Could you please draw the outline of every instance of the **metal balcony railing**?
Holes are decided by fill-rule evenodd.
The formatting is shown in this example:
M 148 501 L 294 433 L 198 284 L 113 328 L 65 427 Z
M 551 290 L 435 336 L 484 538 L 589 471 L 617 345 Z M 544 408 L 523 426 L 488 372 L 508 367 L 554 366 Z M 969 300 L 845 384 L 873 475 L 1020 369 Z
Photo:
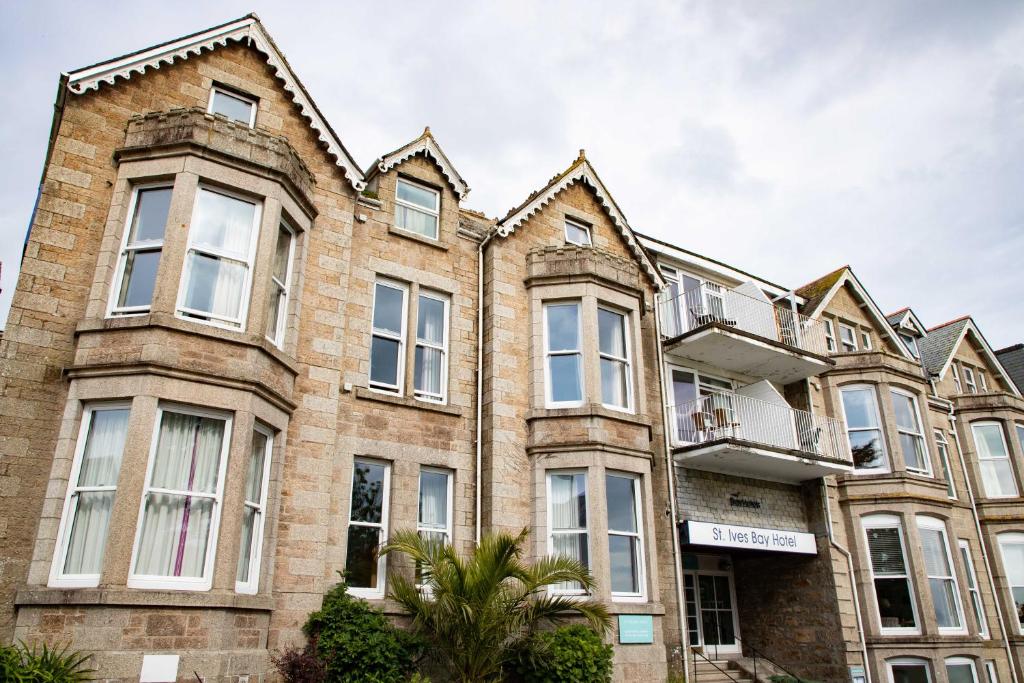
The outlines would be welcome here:
M 675 445 L 691 445 L 729 438 L 746 441 L 763 446 L 791 450 L 852 464 L 852 457 L 843 423 L 835 418 L 817 415 L 778 404 L 730 392 L 710 392 L 695 400 L 668 407 L 668 420 Z
M 710 323 L 717 323 L 753 334 L 769 340 L 776 341 L 822 356 L 829 356 L 824 325 L 819 321 L 795 312 L 791 309 L 714 283 L 704 282 L 680 293 L 675 286 L 659 294 L 659 311 L 661 318 L 663 335 L 669 339 Z

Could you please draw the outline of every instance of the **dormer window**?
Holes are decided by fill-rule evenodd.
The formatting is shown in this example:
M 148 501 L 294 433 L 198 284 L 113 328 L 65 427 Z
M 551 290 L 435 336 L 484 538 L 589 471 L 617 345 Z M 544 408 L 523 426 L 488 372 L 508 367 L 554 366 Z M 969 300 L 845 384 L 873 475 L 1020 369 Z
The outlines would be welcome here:
M 582 224 L 566 219 L 565 222 L 565 240 L 567 244 L 573 244 L 579 246 L 592 246 L 590 228 Z
M 440 201 L 440 193 L 435 190 L 420 184 L 405 179 L 399 178 L 397 182 L 396 195 L 395 227 L 404 230 L 418 234 L 431 239 L 438 239 L 438 232 Z
M 920 354 L 917 343 L 917 339 L 913 336 L 901 333 L 900 337 L 912 355 L 916 359 L 920 359 Z
M 242 122 L 250 127 L 254 127 L 257 107 L 256 99 L 213 86 L 207 111 L 212 114 L 221 114 L 232 120 Z

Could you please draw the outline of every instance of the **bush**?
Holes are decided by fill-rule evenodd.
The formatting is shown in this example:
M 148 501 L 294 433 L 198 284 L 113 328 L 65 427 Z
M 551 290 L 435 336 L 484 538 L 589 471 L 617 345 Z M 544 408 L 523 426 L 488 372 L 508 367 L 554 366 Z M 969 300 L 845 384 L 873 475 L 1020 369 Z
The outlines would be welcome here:
M 22 642 L 15 646 L 0 647 L 0 681 L 15 683 L 80 683 L 94 680 L 92 674 L 97 671 L 86 667 L 89 656 L 76 651 L 72 651 L 66 646 L 59 649 L 50 649 L 45 643 L 38 649 L 35 645 L 30 648 Z
M 516 656 L 512 667 L 519 681 L 523 683 L 586 683 L 611 681 L 613 646 L 604 643 L 600 635 L 588 627 L 581 625 L 571 625 L 536 634 Z
M 282 652 L 280 656 L 271 656 L 272 661 L 285 683 L 325 683 L 325 672 L 323 663 L 317 657 L 311 645 L 307 645 L 304 649 L 290 648 Z
M 310 615 L 304 630 L 316 655 L 324 664 L 325 681 L 332 683 L 364 682 L 369 683 L 402 683 L 408 679 L 422 653 L 422 642 L 411 634 L 392 625 L 381 611 L 372 608 L 365 601 L 349 596 L 346 584 L 343 580 L 325 595 L 322 608 Z
M 770 675 L 768 680 L 772 683 L 818 683 L 808 679 L 798 678 L 785 674 Z

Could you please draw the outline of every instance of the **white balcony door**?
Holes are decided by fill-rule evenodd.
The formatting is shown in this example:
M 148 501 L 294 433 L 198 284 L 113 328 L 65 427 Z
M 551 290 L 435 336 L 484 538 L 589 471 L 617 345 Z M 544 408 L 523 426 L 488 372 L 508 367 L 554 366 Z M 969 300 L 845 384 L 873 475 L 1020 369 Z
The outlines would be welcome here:
M 672 402 L 670 423 L 674 425 L 673 440 L 677 443 L 693 443 L 696 439 L 696 426 L 694 422 L 693 413 L 697 408 L 696 400 L 697 396 L 696 376 L 692 371 L 669 365 L 670 380 L 672 389 Z
M 740 651 L 738 638 L 739 628 L 732 571 L 699 571 L 689 572 L 684 575 L 684 592 L 687 605 L 688 625 L 690 645 L 702 647 L 706 656 L 716 660 L 718 654 L 735 654 Z

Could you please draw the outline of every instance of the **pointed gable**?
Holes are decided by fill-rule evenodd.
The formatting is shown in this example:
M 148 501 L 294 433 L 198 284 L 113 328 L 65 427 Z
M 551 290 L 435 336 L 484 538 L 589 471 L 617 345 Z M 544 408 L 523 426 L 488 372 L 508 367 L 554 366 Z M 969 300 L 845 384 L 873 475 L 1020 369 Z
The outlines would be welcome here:
M 409 143 L 379 158 L 374 167 L 367 171 L 366 176 L 368 181 L 379 173 L 384 173 L 413 156 L 420 154 L 433 160 L 461 201 L 469 195 L 470 188 L 443 151 L 431 132 L 428 125 L 422 135 Z
M 930 329 L 921 346 L 923 360 L 927 356 L 926 367 L 930 373 L 937 376 L 939 380 L 943 378 L 963 345 L 968 339 L 972 342 L 971 355 L 979 355 L 992 374 L 999 377 L 1011 394 L 1021 395 L 1013 379 L 1009 376 L 978 327 L 970 316 L 965 316 Z
M 912 362 L 917 362 L 898 335 L 892 333 L 890 323 L 848 265 L 842 267 L 796 289 L 795 293 L 806 300 L 803 309 L 804 314 L 812 318 L 818 318 L 831 302 L 838 297 L 850 296 L 859 310 L 863 311 L 868 320 L 872 323 L 879 335 L 903 356 Z
M 560 174 L 555 176 L 544 188 L 531 194 L 524 202 L 509 211 L 507 215 L 496 223 L 495 229 L 497 234 L 506 237 L 511 234 L 534 214 L 540 211 L 562 191 L 577 184 L 590 188 L 638 263 L 657 288 L 661 288 L 664 284 L 662 277 L 623 214 L 592 166 L 586 158 L 584 150 L 580 150 L 580 154 L 570 167 Z
M 250 14 L 239 19 L 170 41 L 67 73 L 64 77 L 68 91 L 75 95 L 81 95 L 105 85 L 113 86 L 121 79 L 127 80 L 138 74 L 183 60 L 226 46 L 230 43 L 241 43 L 251 46 L 261 54 L 322 144 L 355 190 L 360 192 L 365 186 L 363 173 L 319 109 L 255 14 Z

